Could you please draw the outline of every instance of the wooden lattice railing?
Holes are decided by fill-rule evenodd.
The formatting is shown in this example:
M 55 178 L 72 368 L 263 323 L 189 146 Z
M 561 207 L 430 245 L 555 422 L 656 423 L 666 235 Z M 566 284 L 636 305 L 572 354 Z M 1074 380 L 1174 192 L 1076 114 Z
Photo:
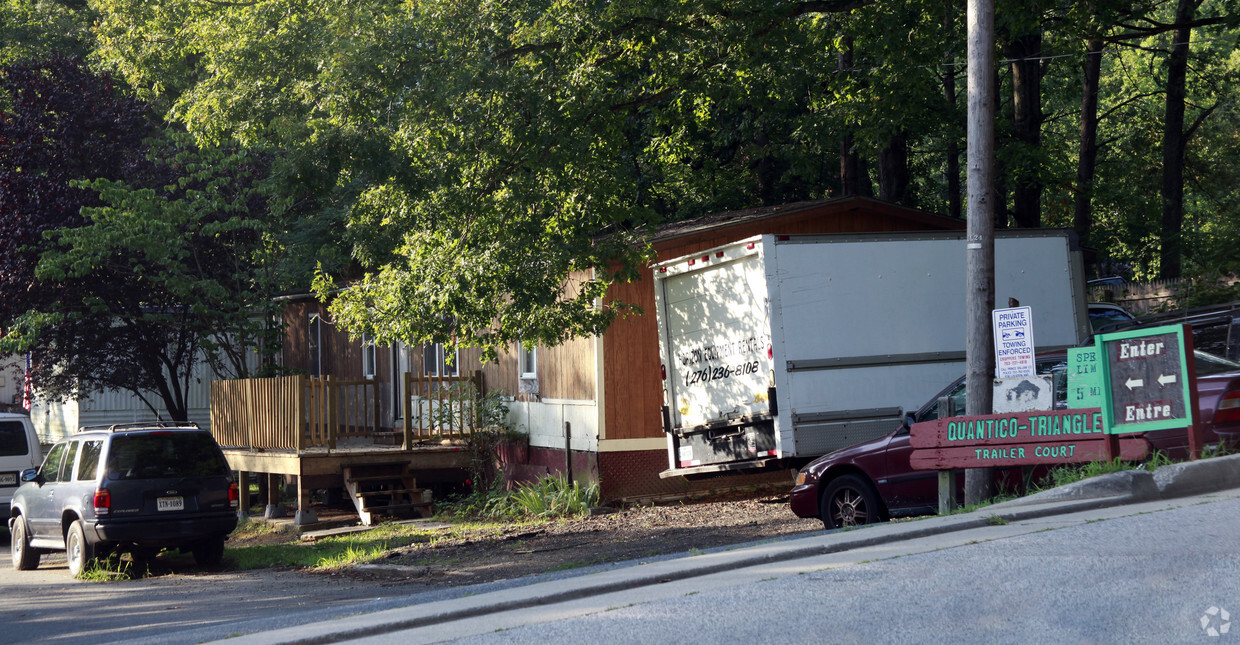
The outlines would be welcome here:
M 404 429 L 403 446 L 406 450 L 418 441 L 466 438 L 479 428 L 478 401 L 485 392 L 482 371 L 476 371 L 467 376 L 416 376 L 410 373 L 404 373 Z
M 335 448 L 340 438 L 367 436 L 380 430 L 380 401 L 378 383 L 373 380 L 341 380 L 296 375 L 285 377 L 212 381 L 211 387 L 211 431 L 221 446 L 251 449 L 301 451 L 311 447 Z

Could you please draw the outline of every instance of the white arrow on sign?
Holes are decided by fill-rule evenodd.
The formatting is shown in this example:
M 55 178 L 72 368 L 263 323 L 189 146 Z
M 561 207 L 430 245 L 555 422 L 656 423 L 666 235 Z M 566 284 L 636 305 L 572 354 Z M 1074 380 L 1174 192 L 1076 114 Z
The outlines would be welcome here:
M 1170 383 L 1175 383 L 1177 379 L 1177 375 L 1171 374 L 1173 375 L 1160 375 L 1158 379 L 1160 386 L 1164 386 Z
M 1143 387 L 1144 383 L 1142 379 L 1134 379 L 1130 378 L 1125 384 L 1130 391 L 1138 387 Z

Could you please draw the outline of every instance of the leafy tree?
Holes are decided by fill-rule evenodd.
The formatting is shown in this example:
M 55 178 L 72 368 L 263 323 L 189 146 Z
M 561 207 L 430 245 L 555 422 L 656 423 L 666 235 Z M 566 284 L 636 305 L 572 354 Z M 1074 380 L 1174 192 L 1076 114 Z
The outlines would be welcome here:
M 642 260 L 640 239 L 650 223 L 736 208 L 872 190 L 887 199 L 949 212 L 959 210 L 962 107 L 956 81 L 963 68 L 963 30 L 959 6 L 939 0 L 864 1 L 612 2 L 361 2 L 151 3 L 134 0 L 100 0 L 96 55 L 203 143 L 229 141 L 279 151 L 276 172 L 285 206 L 306 213 L 294 255 L 321 265 L 320 289 L 344 328 L 380 339 L 481 345 L 492 352 L 515 340 L 552 344 L 568 336 L 595 333 L 628 308 L 606 299 L 608 284 L 630 277 Z M 1118 44 L 1152 48 L 1147 39 L 1179 26 L 1167 0 L 1140 4 L 1098 0 L 1086 4 L 1014 3 L 1003 9 L 1000 142 L 1002 217 L 1026 226 L 1075 224 L 1109 255 L 1143 273 L 1157 269 L 1161 230 L 1146 204 L 1149 170 L 1158 168 L 1164 106 L 1149 103 L 1164 55 L 1152 49 L 1115 49 Z M 1188 178 L 1186 222 L 1205 214 L 1195 195 L 1219 196 L 1230 171 L 1221 167 Z M 1209 118 L 1193 134 L 1218 138 L 1188 148 L 1184 164 L 1226 146 L 1226 135 Z M 1232 29 L 1211 20 L 1233 14 L 1230 0 L 1203 0 L 1192 28 Z M 1189 227 L 1185 256 L 1198 258 L 1222 230 Z M 1232 90 L 1212 81 L 1208 92 L 1225 111 Z M 1222 45 L 1209 50 L 1210 66 L 1225 67 Z M 1097 61 L 1097 79 L 1082 66 Z M 1140 66 L 1144 80 L 1126 76 Z
M 80 208 L 101 203 L 93 192 L 69 185 L 73 180 L 96 177 L 116 179 L 135 170 L 141 162 L 141 142 L 153 129 L 142 104 L 118 91 L 109 76 L 96 76 L 84 68 L 79 60 L 57 56 L 44 61 L 15 64 L 0 68 L 0 263 L 0 320 L 11 320 L 28 309 L 55 300 L 55 295 L 41 289 L 34 276 L 44 232 L 81 225 Z
M 3 114 L 0 153 L 5 165 L 0 195 L 0 244 L 15 251 L 0 274 L 7 294 L 2 317 L 8 330 L 0 349 L 30 352 L 33 362 L 32 380 L 43 395 L 57 399 L 99 389 L 119 389 L 137 394 L 155 413 L 164 410 L 175 420 L 187 420 L 189 381 L 196 377 L 195 365 L 205 359 L 222 368 L 231 357 L 233 370 L 246 370 L 255 362 L 249 350 L 257 337 L 271 333 L 271 316 L 253 318 L 272 303 L 260 273 L 264 246 L 263 223 L 250 214 L 266 212 L 250 176 L 266 164 L 246 152 L 195 148 L 181 137 L 144 145 L 141 136 L 154 133 L 141 103 L 124 95 L 106 76 L 95 76 L 71 59 L 55 59 L 45 64 L 6 67 L 2 80 L 14 109 Z
M 95 15 L 84 0 L 0 0 L 0 65 L 10 64 L 24 59 L 41 59 L 52 55 L 83 56 L 90 51 L 93 40 L 90 30 Z

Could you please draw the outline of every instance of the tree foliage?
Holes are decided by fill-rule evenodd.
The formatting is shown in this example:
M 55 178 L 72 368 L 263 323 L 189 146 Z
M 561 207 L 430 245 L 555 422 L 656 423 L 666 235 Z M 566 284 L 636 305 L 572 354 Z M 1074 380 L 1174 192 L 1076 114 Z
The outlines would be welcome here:
M 252 318 L 272 305 L 261 271 L 264 243 L 263 204 L 251 176 L 266 165 L 244 150 L 199 149 L 182 137 L 143 139 L 157 132 L 147 120 L 144 105 L 71 59 L 57 58 L 45 63 L 11 66 L 0 71 L 11 109 L 4 111 L 0 134 L 0 243 L 6 251 L 1 279 L 7 296 L 0 314 L 7 328 L 0 350 L 31 352 L 34 384 L 45 397 L 60 398 L 100 389 L 133 391 L 155 411 L 165 410 L 175 420 L 187 419 L 189 385 L 201 360 L 221 366 L 231 358 L 232 373 L 254 366 L 253 347 L 270 332 L 271 317 Z
M 551 344 L 573 335 L 596 333 L 629 308 L 607 299 L 608 284 L 631 277 L 645 257 L 642 236 L 653 222 L 719 211 L 840 194 L 841 146 L 858 161 L 859 190 L 940 211 L 959 203 L 964 27 L 959 6 L 940 0 L 614 2 L 486 1 L 166 3 L 100 0 L 96 56 L 205 144 L 230 141 L 280 152 L 276 173 L 286 205 L 304 208 L 302 254 L 320 266 L 319 290 L 344 328 L 385 340 L 482 345 L 491 355 L 515 340 Z M 1158 224 L 1159 186 L 1149 174 L 1159 168 L 1168 52 L 1177 25 L 1171 0 L 1135 4 L 1110 0 L 1084 4 L 999 2 L 999 211 L 1005 223 L 1067 225 L 1084 221 L 1102 254 L 1140 277 L 1157 271 L 1165 235 Z M 1235 151 L 1229 111 L 1238 89 L 1230 80 L 1236 41 L 1233 0 L 1202 0 L 1195 14 L 1187 103 L 1184 254 L 1189 272 L 1218 264 L 1239 229 L 1228 155 Z M 1084 62 L 1091 56 L 1099 63 L 1097 125 L 1090 140 L 1081 129 Z M 1091 153 L 1080 168 L 1081 140 Z

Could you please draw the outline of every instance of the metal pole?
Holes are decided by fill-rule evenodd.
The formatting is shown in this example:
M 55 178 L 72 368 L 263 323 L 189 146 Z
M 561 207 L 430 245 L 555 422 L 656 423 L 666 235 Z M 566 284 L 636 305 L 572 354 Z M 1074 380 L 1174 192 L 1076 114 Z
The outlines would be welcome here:
M 565 465 L 566 483 L 570 488 L 573 482 L 572 464 L 571 441 L 571 423 L 565 421 Z

